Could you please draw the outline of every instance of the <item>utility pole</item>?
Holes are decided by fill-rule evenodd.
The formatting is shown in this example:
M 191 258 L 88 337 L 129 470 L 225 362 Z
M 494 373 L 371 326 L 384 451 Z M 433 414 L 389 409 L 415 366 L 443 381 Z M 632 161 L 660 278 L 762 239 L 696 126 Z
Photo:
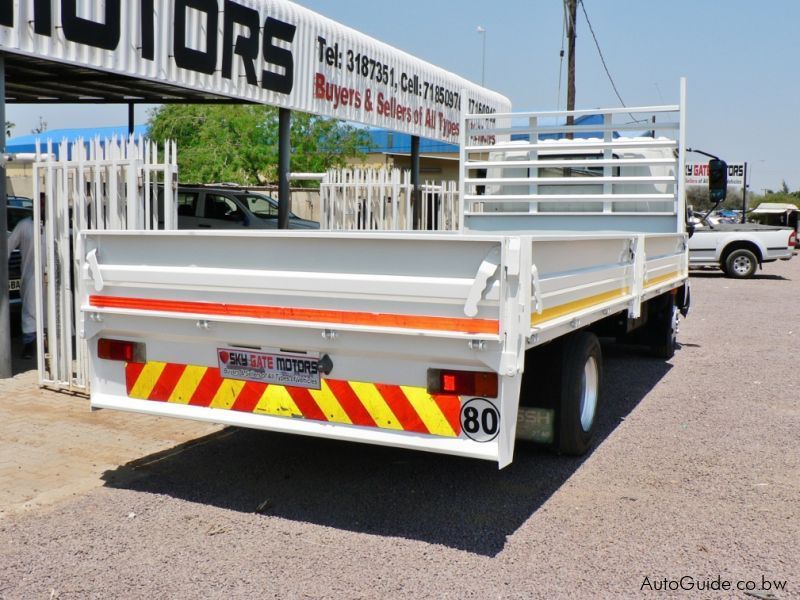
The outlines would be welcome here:
M 567 20 L 568 56 L 568 73 L 567 96 L 567 111 L 575 111 L 575 52 L 576 32 L 577 4 L 578 0 L 564 0 L 565 4 Z M 566 125 L 574 125 L 574 116 L 569 115 L 566 121 Z M 573 132 L 568 132 L 566 136 L 568 140 L 573 138 Z

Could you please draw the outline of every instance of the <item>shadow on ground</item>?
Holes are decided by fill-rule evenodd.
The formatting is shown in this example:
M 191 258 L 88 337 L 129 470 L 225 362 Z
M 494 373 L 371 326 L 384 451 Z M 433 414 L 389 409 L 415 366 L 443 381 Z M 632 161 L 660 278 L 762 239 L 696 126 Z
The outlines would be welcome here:
M 12 329 L 11 347 L 12 359 L 12 375 L 17 375 L 30 370 L 37 370 L 37 364 L 36 357 L 29 359 L 22 358 L 22 352 L 23 346 L 21 334 L 20 334 Z
M 404 450 L 233 428 L 161 454 L 149 456 L 104 474 L 107 486 L 164 495 L 241 512 L 252 512 L 352 531 L 421 540 L 492 557 L 503 549 L 507 538 L 565 483 L 586 458 L 558 457 L 542 449 L 518 448 L 513 464 L 500 472 L 493 463 Z M 606 350 L 605 404 L 598 426 L 600 444 L 672 367 L 665 362 L 640 356 L 629 350 L 609 346 Z
M 715 279 L 729 279 L 732 281 L 747 281 L 745 280 L 729 278 L 720 271 L 690 271 L 690 278 Z M 748 279 L 753 280 L 764 280 L 787 281 L 792 281 L 788 278 L 784 277 L 785 276 L 760 272 L 755 274 Z

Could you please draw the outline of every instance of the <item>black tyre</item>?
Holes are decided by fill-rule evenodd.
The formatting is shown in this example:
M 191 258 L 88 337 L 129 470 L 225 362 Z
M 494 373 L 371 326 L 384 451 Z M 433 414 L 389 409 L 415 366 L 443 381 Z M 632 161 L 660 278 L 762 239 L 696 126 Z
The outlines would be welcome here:
M 598 408 L 600 404 L 600 392 L 602 381 L 602 353 L 598 339 L 594 334 L 587 332 L 579 332 L 565 338 L 561 347 L 560 385 L 556 415 L 556 432 L 555 447 L 559 453 L 576 456 L 584 455 L 591 446 L 596 424 Z
M 744 279 L 752 277 L 756 272 L 758 265 L 758 260 L 755 254 L 751 250 L 744 248 L 740 248 L 730 252 L 725 260 L 724 269 L 725 273 L 731 278 Z
M 677 335 L 678 311 L 674 301 L 674 296 L 670 293 L 665 296 L 654 313 L 650 315 L 647 325 L 647 342 L 656 358 L 669 359 L 674 356 L 677 343 Z

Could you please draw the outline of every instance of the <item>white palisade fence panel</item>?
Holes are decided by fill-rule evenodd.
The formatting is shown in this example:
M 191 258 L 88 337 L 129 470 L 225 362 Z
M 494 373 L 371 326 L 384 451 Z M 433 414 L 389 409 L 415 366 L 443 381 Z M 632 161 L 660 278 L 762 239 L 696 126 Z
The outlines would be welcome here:
M 82 316 L 75 299 L 79 297 L 80 276 L 76 269 L 83 252 L 79 232 L 86 230 L 145 230 L 177 228 L 176 186 L 177 182 L 176 144 L 168 142 L 161 147 L 145 139 L 131 137 L 55 143 L 48 139 L 46 154 L 38 152 L 33 167 L 33 194 L 35 199 L 44 194 L 43 214 L 38 202 L 34 201 L 38 356 L 39 384 L 76 392 L 88 392 L 89 378 L 86 345 L 81 338 Z
M 321 228 L 329 230 L 407 231 L 415 229 L 413 218 L 413 188 L 410 171 L 395 169 L 336 169 L 328 171 L 320 186 L 321 208 Z M 459 213 L 459 195 L 456 181 L 425 182 L 421 186 L 422 212 L 420 230 L 452 231 L 458 229 Z

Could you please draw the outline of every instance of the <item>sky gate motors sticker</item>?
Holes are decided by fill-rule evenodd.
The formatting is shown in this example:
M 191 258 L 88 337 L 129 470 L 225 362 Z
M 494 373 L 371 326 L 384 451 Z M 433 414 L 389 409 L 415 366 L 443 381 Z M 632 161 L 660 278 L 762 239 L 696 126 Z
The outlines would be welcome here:
M 217 352 L 220 375 L 225 378 L 313 389 L 320 389 L 320 382 L 319 355 L 312 353 L 305 354 L 281 352 L 271 353 L 259 352 L 235 348 L 218 348 Z

